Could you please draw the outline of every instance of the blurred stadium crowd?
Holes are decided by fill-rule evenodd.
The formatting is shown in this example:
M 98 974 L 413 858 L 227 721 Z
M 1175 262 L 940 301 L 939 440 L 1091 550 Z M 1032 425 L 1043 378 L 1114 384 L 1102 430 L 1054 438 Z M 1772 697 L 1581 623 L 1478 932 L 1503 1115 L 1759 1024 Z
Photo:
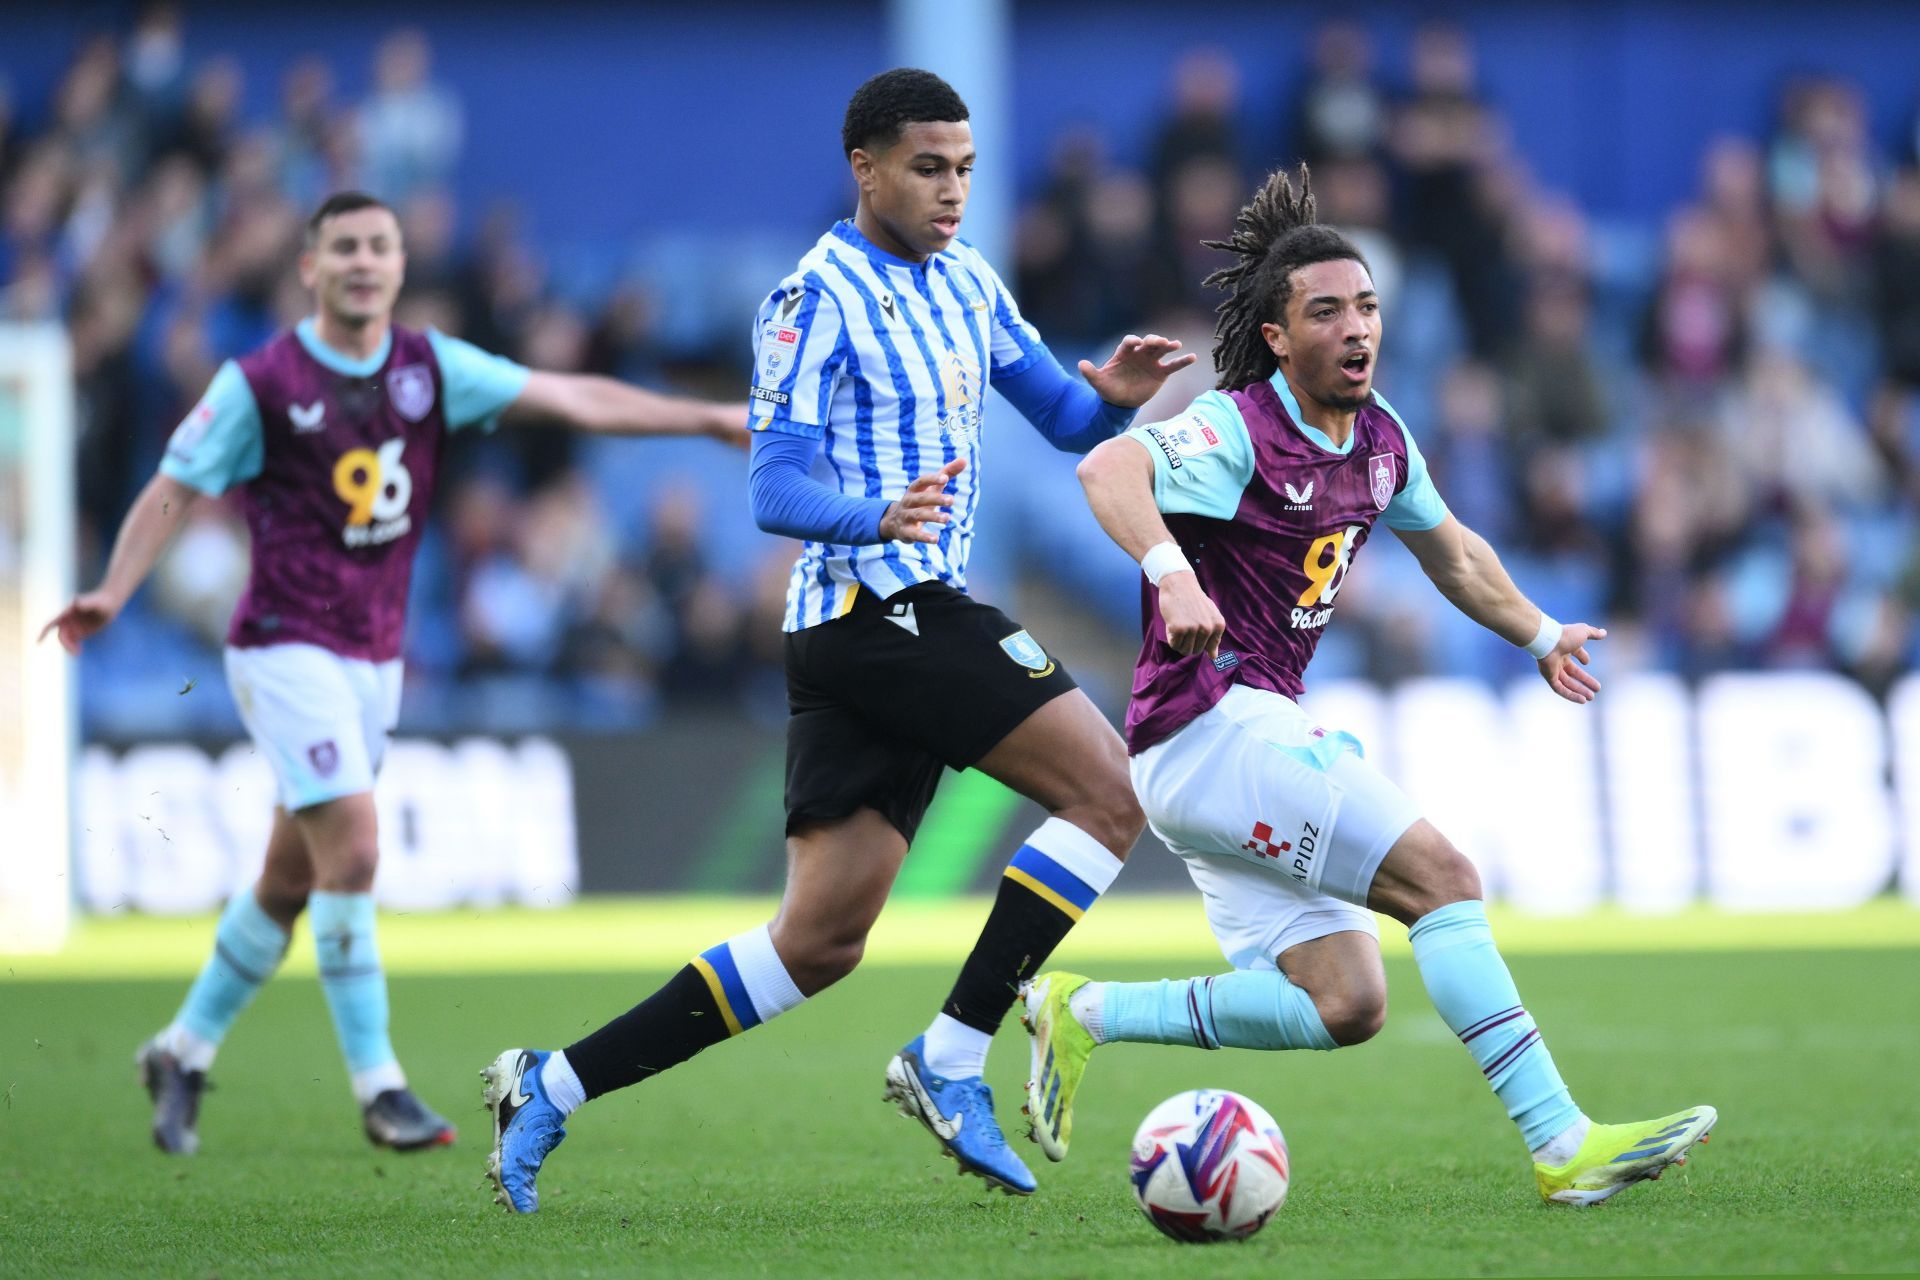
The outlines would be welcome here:
M 1659 227 L 1605 225 L 1531 179 L 1461 32 L 1439 24 L 1418 32 L 1403 66 L 1382 66 L 1361 27 L 1323 28 L 1291 104 L 1243 101 L 1231 59 L 1199 50 L 1178 60 L 1162 125 L 1137 162 L 1114 155 L 1093 125 L 1055 138 L 1045 183 L 1026 193 L 1003 273 L 1063 361 L 1150 328 L 1208 348 L 1213 301 L 1199 281 L 1223 260 L 1199 242 L 1223 234 L 1260 174 L 1297 158 L 1312 163 L 1321 216 L 1362 243 L 1387 305 L 1383 387 L 1413 426 L 1451 508 L 1500 547 L 1522 585 L 1556 615 L 1606 621 L 1611 668 L 1652 667 L 1694 676 L 1737 666 L 1843 670 L 1878 692 L 1920 657 L 1920 169 L 1920 120 L 1891 148 L 1875 142 L 1858 88 L 1843 79 L 1808 75 L 1783 85 L 1767 132 L 1719 138 L 1699 159 L 1698 192 Z M 133 27 L 85 41 L 49 103 L 0 101 L 0 317 L 64 319 L 73 337 L 80 390 L 81 578 L 94 580 L 119 519 L 216 366 L 305 312 L 293 266 L 305 213 L 332 189 L 363 186 L 400 210 L 411 266 L 400 321 L 438 326 L 535 366 L 665 382 L 650 334 L 672 298 L 627 281 L 588 297 L 558 289 L 510 203 L 459 212 L 447 190 L 465 148 L 460 97 L 436 78 L 426 36 L 397 30 L 373 50 L 372 90 L 357 103 L 338 99 L 330 65 L 310 59 L 287 71 L 272 115 L 242 118 L 239 64 L 185 60 L 178 9 L 154 6 Z M 783 716 L 778 616 L 789 550 L 748 527 L 741 461 L 653 445 L 503 433 L 457 447 L 416 577 L 406 721 L 419 729 L 630 726 L 685 704 Z M 82 707 L 88 732 L 115 736 L 231 728 L 225 700 L 149 696 L 157 680 L 218 671 L 218 640 L 245 573 L 246 542 L 230 511 L 213 507 L 186 533 L 132 613 L 87 654 Z M 1385 537 L 1345 591 L 1315 675 L 1463 674 L 1500 680 L 1527 669 L 1509 648 L 1456 617 Z M 1132 570 L 1083 515 L 1055 518 L 1070 465 L 1009 422 L 995 447 L 1034 461 L 995 476 L 1048 554 L 1016 554 L 1010 571 L 1074 616 L 1130 637 L 1138 616 Z M 736 394 L 747 367 L 732 333 L 671 373 L 687 389 Z M 1164 417 L 1212 382 L 1203 362 L 1146 411 Z M 1097 696 L 1124 696 L 1125 670 L 1113 671 Z

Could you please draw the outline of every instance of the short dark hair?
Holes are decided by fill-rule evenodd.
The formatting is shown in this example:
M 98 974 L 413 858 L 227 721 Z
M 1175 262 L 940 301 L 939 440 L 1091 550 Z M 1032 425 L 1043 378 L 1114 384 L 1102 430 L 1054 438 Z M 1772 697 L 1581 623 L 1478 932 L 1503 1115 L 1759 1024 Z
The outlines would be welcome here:
M 1318 224 L 1308 168 L 1304 163 L 1299 166 L 1297 193 L 1285 170 L 1276 170 L 1237 216 L 1232 237 L 1224 241 L 1203 241 L 1205 247 L 1232 252 L 1240 261 L 1209 275 L 1202 284 L 1229 290 L 1229 297 L 1218 307 L 1213 354 L 1221 390 L 1236 389 L 1272 377 L 1279 363 L 1259 331 L 1264 322 L 1286 325 L 1286 310 L 1292 295 L 1293 272 L 1326 261 L 1351 260 L 1372 271 L 1358 248 L 1337 230 Z
M 321 227 L 326 220 L 336 216 L 369 208 L 381 208 L 393 213 L 391 206 L 373 195 L 359 191 L 342 191 L 328 196 L 311 215 L 306 224 L 306 243 L 310 248 L 317 243 Z
M 855 149 L 886 148 L 898 141 L 904 125 L 919 122 L 963 122 L 969 119 L 969 109 L 951 85 L 933 73 L 918 68 L 895 68 L 870 77 L 851 96 L 843 122 L 843 148 L 849 157 Z

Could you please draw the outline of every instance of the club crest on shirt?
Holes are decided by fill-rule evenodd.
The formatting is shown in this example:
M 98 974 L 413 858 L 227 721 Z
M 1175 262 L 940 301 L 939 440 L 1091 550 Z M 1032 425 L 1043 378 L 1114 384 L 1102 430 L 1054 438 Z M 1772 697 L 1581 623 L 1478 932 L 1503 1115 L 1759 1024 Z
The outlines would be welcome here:
M 948 279 L 957 297 L 975 311 L 984 311 L 988 308 L 986 301 L 970 276 L 967 272 L 957 270 L 949 273 Z
M 1393 496 L 1396 478 L 1396 471 L 1393 454 L 1374 454 L 1368 462 L 1372 496 L 1378 509 L 1385 510 Z
M 394 369 L 387 376 L 387 386 L 389 397 L 396 411 L 410 422 L 420 422 L 432 408 L 434 399 L 434 387 L 431 373 L 424 364 L 413 364 Z

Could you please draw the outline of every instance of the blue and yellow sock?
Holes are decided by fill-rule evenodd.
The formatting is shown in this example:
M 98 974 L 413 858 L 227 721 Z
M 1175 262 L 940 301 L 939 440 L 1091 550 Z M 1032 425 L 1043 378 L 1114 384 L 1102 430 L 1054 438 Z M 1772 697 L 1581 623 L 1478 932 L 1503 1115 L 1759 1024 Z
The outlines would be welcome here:
M 1331 1050 L 1337 1047 L 1308 993 L 1275 970 L 1240 970 L 1216 976 L 1134 983 L 1090 983 L 1074 994 L 1071 1005 L 1088 1029 L 1097 1042 L 1136 1042 L 1189 1045 L 1207 1049 L 1230 1047 L 1272 1050 L 1293 1049 Z
M 1095 838 L 1063 819 L 1050 816 L 1018 849 L 1003 874 L 994 906 L 941 1011 L 925 1034 L 925 1062 L 931 1071 L 951 1079 L 981 1075 L 988 1044 L 1023 982 L 1034 975 L 1078 920 L 1113 883 L 1124 863 Z
M 372 894 L 316 891 L 309 898 L 310 923 L 314 933 L 320 980 L 353 1084 L 355 1097 L 364 1107 L 382 1092 L 406 1085 L 389 1037 L 389 1005 L 387 987 L 375 937 L 376 908 Z
M 213 950 L 162 1040 L 187 1071 L 205 1071 L 211 1066 L 216 1050 L 234 1021 L 280 964 L 287 948 L 289 933 L 264 912 L 250 887 L 235 894 L 228 903 L 217 926 Z
M 1482 902 L 1462 900 L 1420 917 L 1409 930 L 1415 958 L 1433 1003 L 1450 1029 L 1462 1040 L 1519 1129 L 1528 1147 L 1537 1150 L 1583 1117 L 1563 1081 L 1531 1015 L 1524 1008 L 1509 971 L 1495 945 Z
M 759 1025 L 800 1004 L 804 999 L 773 947 L 768 926 L 764 925 L 701 952 L 652 996 L 549 1059 L 541 1076 L 555 1105 L 568 1112 L 579 1103 L 638 1082 L 689 1059 L 703 1049 Z

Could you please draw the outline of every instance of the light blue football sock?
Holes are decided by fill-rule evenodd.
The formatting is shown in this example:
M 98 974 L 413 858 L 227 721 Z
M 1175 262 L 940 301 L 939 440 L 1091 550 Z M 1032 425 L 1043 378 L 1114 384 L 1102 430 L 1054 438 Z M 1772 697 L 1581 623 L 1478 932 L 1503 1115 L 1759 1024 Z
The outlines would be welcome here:
M 174 1026 L 187 1032 L 192 1049 L 175 1049 L 187 1070 L 204 1070 L 211 1064 L 212 1054 L 237 1017 L 282 962 L 290 935 L 260 907 L 251 886 L 233 895 L 218 922 L 213 949 L 176 1016 Z
M 1222 975 L 1141 983 L 1102 983 L 1099 1037 L 1103 1042 L 1122 1041 L 1190 1045 L 1210 1049 L 1221 1047 L 1332 1050 L 1338 1046 L 1325 1027 L 1308 993 L 1275 970 L 1239 970 Z
M 309 899 L 310 921 L 314 933 L 320 978 L 347 1066 L 354 1079 L 355 1092 L 363 1106 L 384 1087 L 401 1087 L 404 1083 L 388 1034 L 389 1008 L 387 988 L 375 938 L 375 905 L 371 893 L 316 892 Z
M 1582 1117 L 1560 1075 L 1534 1021 L 1522 1005 L 1515 984 L 1494 942 L 1482 902 L 1460 901 L 1431 912 L 1414 923 L 1409 932 L 1415 958 L 1433 1003 L 1450 1029 L 1462 1039 L 1520 1131 L 1529 1149 L 1538 1150 Z

